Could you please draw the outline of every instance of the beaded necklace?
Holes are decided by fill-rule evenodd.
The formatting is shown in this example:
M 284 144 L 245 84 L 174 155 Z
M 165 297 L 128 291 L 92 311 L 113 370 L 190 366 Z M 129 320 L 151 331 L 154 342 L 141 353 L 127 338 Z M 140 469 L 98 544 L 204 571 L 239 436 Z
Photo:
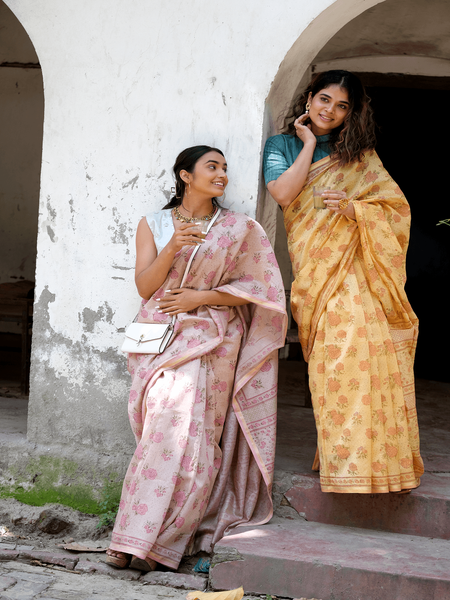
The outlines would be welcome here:
M 184 223 L 191 223 L 199 221 L 210 221 L 213 217 L 217 209 L 214 205 L 212 211 L 208 214 L 204 216 L 200 217 L 187 217 L 182 214 L 179 210 L 178 206 L 173 209 L 174 215 L 176 219 Z

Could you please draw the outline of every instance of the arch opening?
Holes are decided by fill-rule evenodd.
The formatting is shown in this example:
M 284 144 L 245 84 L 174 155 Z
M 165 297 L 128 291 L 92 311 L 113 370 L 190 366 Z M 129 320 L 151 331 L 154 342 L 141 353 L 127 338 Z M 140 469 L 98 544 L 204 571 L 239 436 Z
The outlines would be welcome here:
M 29 378 L 33 303 L 37 247 L 38 214 L 42 149 L 44 108 L 44 98 L 42 72 L 35 49 L 27 33 L 13 12 L 0 0 L 0 19 L 2 30 L 0 45 L 0 128 L 2 132 L 0 158 L 0 395 L 6 404 L 11 404 L 11 410 L 22 407 L 22 417 L 26 417 Z

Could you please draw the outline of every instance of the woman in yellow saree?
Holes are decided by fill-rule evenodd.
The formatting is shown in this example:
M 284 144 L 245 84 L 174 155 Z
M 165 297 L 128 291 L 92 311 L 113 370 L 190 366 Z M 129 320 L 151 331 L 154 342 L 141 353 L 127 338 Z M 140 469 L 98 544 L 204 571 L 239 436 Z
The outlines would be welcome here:
M 292 108 L 284 134 L 268 138 L 264 157 L 264 172 L 269 192 L 282 207 L 294 277 L 291 298 L 292 313 L 298 325 L 300 342 L 308 365 L 313 406 L 318 435 L 318 452 L 312 468 L 320 468 L 321 489 L 325 492 L 354 493 L 379 493 L 407 491 L 418 486 L 423 473 L 415 399 L 413 364 L 419 323 L 405 295 L 405 260 L 409 237 L 410 208 L 402 192 L 386 171 L 375 151 L 374 124 L 368 98 L 359 79 L 347 71 L 330 71 L 316 76 Z M 323 209 L 314 208 L 313 186 L 322 186 Z

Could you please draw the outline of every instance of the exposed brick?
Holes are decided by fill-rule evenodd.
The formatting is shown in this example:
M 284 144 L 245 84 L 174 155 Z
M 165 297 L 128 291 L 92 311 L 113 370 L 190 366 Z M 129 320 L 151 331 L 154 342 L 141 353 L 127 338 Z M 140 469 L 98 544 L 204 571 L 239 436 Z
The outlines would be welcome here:
M 19 555 L 18 551 L 12 550 L 6 550 L 0 549 L 0 561 L 4 561 L 15 560 Z

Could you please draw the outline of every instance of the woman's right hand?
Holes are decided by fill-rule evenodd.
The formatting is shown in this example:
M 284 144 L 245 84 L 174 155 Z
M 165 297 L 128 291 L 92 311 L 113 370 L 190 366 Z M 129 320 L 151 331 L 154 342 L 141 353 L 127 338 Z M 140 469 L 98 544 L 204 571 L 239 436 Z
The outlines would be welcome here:
M 168 244 L 169 248 L 175 253 L 182 249 L 185 246 L 195 246 L 204 242 L 198 236 L 200 229 L 195 223 L 182 223 L 179 225 L 175 225 L 175 230 Z
M 316 144 L 316 138 L 311 129 L 311 125 L 309 124 L 305 125 L 305 121 L 309 118 L 309 113 L 305 113 L 299 117 L 294 121 L 294 125 L 296 132 L 297 137 L 305 144 L 308 142 Z

